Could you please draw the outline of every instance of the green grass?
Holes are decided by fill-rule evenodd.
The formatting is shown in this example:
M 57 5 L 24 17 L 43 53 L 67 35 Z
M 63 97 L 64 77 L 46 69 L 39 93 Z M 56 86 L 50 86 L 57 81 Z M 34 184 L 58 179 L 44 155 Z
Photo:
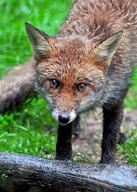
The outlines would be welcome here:
M 125 100 L 125 105 L 126 109 L 131 110 L 135 108 L 137 108 L 137 67 L 136 67 L 133 72 L 131 79 L 131 85 L 132 85 L 129 90 L 129 94 L 127 96 Z
M 13 0 L 1 0 L 0 5 L 0 73 L 1 78 L 5 71 L 9 69 L 13 66 L 18 64 L 23 63 L 32 55 L 32 50 L 29 42 L 25 32 L 25 27 L 24 23 L 29 22 L 35 26 L 46 32 L 48 35 L 52 35 L 56 32 L 66 16 L 69 10 L 71 0 L 28 0 L 19 1 Z M 42 99 L 38 98 L 31 98 L 26 100 L 26 102 L 13 109 L 10 110 L 4 114 L 0 114 L 0 151 L 23 153 L 45 157 L 53 158 L 55 151 L 56 135 L 57 129 L 57 125 L 52 119 L 50 115 L 49 108 Z M 130 110 L 137 107 L 137 69 L 132 78 L 133 85 L 130 89 L 130 93 L 127 97 L 125 101 L 126 110 Z M 125 153 L 125 158 L 129 159 L 128 163 L 135 165 L 137 165 L 136 161 L 137 157 L 130 155 L 134 151 L 135 147 L 135 137 L 130 137 L 126 144 L 119 149 L 119 153 Z M 132 131 L 130 134 L 133 135 Z
M 1 0 L 0 5 L 0 14 L 1 18 L 0 23 L 0 59 L 1 63 L 0 68 L 0 74 L 2 74 L 5 70 L 6 69 L 23 62 L 28 59 L 31 54 L 32 54 L 31 47 L 25 32 L 25 22 L 29 22 L 35 26 L 36 26 L 42 30 L 44 30 L 47 34 L 52 35 L 56 32 L 60 25 L 63 21 L 67 14 L 68 13 L 71 0 L 55 0 L 51 2 L 50 0 L 28 0 L 30 1 L 25 0 L 21 1 L 11 0 Z
M 124 155 L 124 162 L 129 164 L 132 165 L 137 166 L 137 128 L 135 128 L 131 131 L 127 128 L 125 128 L 125 131 L 128 136 L 127 140 L 126 141 L 123 145 L 118 145 L 118 151 L 119 155 Z
M 10 110 L 3 115 L 0 115 L 0 151 L 3 152 L 11 152 L 22 153 L 39 156 L 53 158 L 55 153 L 56 135 L 56 124 L 52 119 L 50 115 L 48 106 L 44 104 L 46 103 L 41 99 L 35 98 L 28 98 L 25 103 L 19 105 L 19 106 L 14 109 Z

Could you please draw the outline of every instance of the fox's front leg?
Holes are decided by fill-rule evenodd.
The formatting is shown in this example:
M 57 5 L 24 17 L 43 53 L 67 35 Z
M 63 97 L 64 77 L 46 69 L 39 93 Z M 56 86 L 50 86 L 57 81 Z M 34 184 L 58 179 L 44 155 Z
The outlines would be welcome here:
M 103 130 L 102 147 L 102 152 L 101 159 L 100 163 L 113 163 L 115 160 L 116 146 L 118 141 L 120 129 L 121 124 L 123 115 L 123 101 L 114 106 L 109 106 L 108 108 L 104 106 L 103 109 L 104 120 L 103 121 Z
M 59 125 L 58 130 L 58 134 L 56 148 L 56 157 L 54 158 L 61 160 L 70 160 L 72 155 L 72 133 L 74 134 L 75 131 L 79 131 L 80 127 L 79 128 L 80 124 L 80 119 L 79 114 L 76 119 L 72 122 L 66 125 Z
M 59 160 L 70 160 L 72 155 L 72 135 L 73 121 L 72 123 L 65 125 L 59 125 L 58 130 L 58 134 L 56 148 L 56 156 L 55 158 Z

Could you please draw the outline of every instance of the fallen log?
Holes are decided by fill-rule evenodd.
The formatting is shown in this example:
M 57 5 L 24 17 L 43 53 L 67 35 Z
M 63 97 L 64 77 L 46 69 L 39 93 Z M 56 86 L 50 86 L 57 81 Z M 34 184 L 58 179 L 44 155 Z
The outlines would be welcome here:
M 84 163 L 80 163 L 69 161 L 49 160 L 42 158 L 22 154 L 6 153 L 0 153 L 0 192 L 126 192 L 133 191 L 133 192 L 137 191 L 137 167 L 132 167 L 132 166 L 116 164 L 106 165 L 93 165 Z
M 10 107 L 14 106 L 23 101 L 27 98 L 32 94 L 34 94 L 34 71 L 36 63 L 36 62 L 32 56 L 25 64 L 19 65 L 8 71 L 8 73 L 1 79 L 0 80 L 0 113 L 2 113 L 9 109 Z

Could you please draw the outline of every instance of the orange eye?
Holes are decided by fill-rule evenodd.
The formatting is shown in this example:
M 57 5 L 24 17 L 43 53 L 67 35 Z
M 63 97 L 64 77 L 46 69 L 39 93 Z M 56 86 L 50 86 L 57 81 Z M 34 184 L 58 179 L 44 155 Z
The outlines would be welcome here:
M 50 87 L 54 89 L 57 89 L 59 86 L 59 82 L 57 81 L 58 80 L 52 79 L 48 82 L 50 83 Z
M 84 83 L 80 83 L 79 85 L 78 83 L 77 90 L 80 92 L 84 92 L 86 88 L 87 85 Z

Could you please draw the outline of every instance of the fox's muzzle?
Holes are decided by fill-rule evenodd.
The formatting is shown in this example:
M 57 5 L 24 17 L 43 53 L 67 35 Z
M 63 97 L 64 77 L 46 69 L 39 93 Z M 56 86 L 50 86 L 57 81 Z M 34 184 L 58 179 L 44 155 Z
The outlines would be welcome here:
M 77 115 L 75 111 L 73 110 L 69 113 L 65 112 L 67 111 L 63 112 L 58 112 L 57 109 L 53 111 L 52 112 L 52 116 L 55 120 L 59 122 L 59 124 L 64 125 L 65 125 L 72 122 L 73 121 L 74 121 Z
M 67 124 L 70 120 L 70 119 L 69 115 L 65 113 L 61 113 L 58 117 L 58 119 L 59 123 L 63 124 Z

